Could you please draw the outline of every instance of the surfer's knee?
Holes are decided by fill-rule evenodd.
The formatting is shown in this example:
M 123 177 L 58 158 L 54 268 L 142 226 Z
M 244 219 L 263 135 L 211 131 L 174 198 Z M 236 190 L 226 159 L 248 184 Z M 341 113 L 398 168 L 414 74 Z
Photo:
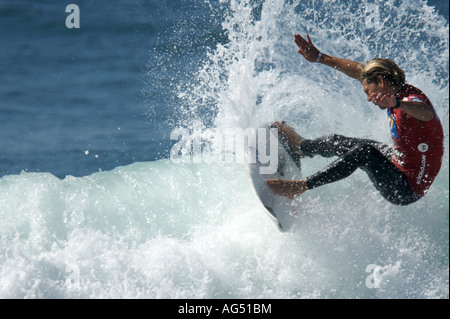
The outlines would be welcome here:
M 324 137 L 325 140 L 332 143 L 336 145 L 340 143 L 345 137 L 341 135 L 337 134 L 332 134 Z
M 361 142 L 357 144 L 349 151 L 352 151 L 363 155 L 367 155 L 367 157 L 370 157 L 370 155 L 374 155 L 379 153 L 379 150 L 372 144 L 368 142 Z

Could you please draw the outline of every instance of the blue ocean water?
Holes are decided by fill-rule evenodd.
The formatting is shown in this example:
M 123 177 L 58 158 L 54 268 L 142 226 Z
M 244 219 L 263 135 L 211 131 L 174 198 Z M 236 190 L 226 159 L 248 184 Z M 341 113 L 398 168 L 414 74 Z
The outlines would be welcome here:
M 1 118 L 1 176 L 22 172 L 49 172 L 61 178 L 67 175 L 82 176 L 100 170 L 105 170 L 139 161 L 148 161 L 167 157 L 170 148 L 167 121 L 174 120 L 173 110 L 176 106 L 177 98 L 172 86 L 176 79 L 189 76 L 206 53 L 206 49 L 225 39 L 219 23 L 206 16 L 205 5 L 194 1 L 114 1 L 103 3 L 92 1 L 80 2 L 81 28 L 68 30 L 65 21 L 68 14 L 64 11 L 70 2 L 48 1 L 44 3 L 33 1 L 5 2 L 0 4 L 2 50 L 1 55 Z
M 346 181 L 314 191 L 298 201 L 304 212 L 291 234 L 280 234 L 261 211 L 252 195 L 243 165 L 218 163 L 177 165 L 168 160 L 173 141 L 169 138 L 173 128 L 182 125 L 223 129 L 229 127 L 248 127 L 272 120 L 287 120 L 304 134 L 314 136 L 335 133 L 388 140 L 385 115 L 369 107 L 358 85 L 327 69 L 304 63 L 295 53 L 291 34 L 309 32 L 317 46 L 330 54 L 362 60 L 381 55 L 396 60 L 406 70 L 409 81 L 423 89 L 432 99 L 444 125 L 448 147 L 448 1 L 307 1 L 247 0 L 195 1 L 191 0 L 75 1 L 80 7 L 80 29 L 67 29 L 65 8 L 72 2 L 19 0 L 0 3 L 0 185 L 0 298 L 448 298 L 448 227 L 449 217 L 448 148 L 444 159 L 442 171 L 426 198 L 409 207 L 392 207 L 377 194 L 362 173 Z M 305 174 L 321 169 L 327 161 L 319 160 L 304 165 Z

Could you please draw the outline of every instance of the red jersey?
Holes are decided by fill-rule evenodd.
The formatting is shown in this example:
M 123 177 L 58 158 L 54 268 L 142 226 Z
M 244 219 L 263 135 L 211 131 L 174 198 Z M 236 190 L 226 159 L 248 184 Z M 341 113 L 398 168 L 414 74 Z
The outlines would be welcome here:
M 399 109 L 388 108 L 388 114 L 391 130 L 391 135 L 395 143 L 395 153 L 393 158 L 393 162 L 400 170 L 406 174 L 412 189 L 415 193 L 421 196 L 430 188 L 441 167 L 444 150 L 444 139 L 443 128 L 432 104 L 425 94 L 420 90 L 410 85 L 405 85 L 395 96 L 402 101 L 417 101 L 425 103 L 433 110 L 434 116 L 432 120 L 426 122 L 417 120 Z

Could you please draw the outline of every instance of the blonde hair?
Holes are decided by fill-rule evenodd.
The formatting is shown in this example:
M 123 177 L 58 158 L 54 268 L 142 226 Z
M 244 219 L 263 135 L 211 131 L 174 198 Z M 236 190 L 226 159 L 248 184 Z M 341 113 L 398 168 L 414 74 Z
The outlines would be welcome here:
M 379 58 L 374 58 L 367 63 L 363 68 L 360 75 L 360 81 L 366 80 L 368 84 L 372 83 L 379 84 L 379 79 L 380 77 L 387 80 L 389 84 L 396 87 L 399 86 L 403 86 L 405 83 L 405 72 L 396 64 L 392 61 L 387 59 Z

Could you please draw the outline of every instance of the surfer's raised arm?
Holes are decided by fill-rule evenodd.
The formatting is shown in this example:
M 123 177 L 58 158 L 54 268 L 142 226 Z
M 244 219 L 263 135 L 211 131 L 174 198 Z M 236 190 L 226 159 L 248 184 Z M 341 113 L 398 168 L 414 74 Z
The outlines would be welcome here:
M 315 63 L 320 63 L 329 66 L 342 72 L 348 76 L 359 80 L 361 72 L 364 66 L 364 65 L 360 63 L 355 61 L 331 56 L 327 54 L 321 53 L 313 44 L 308 33 L 307 35 L 307 39 L 303 38 L 300 34 L 294 34 L 294 40 L 299 48 L 298 53 L 300 53 L 307 61 Z

